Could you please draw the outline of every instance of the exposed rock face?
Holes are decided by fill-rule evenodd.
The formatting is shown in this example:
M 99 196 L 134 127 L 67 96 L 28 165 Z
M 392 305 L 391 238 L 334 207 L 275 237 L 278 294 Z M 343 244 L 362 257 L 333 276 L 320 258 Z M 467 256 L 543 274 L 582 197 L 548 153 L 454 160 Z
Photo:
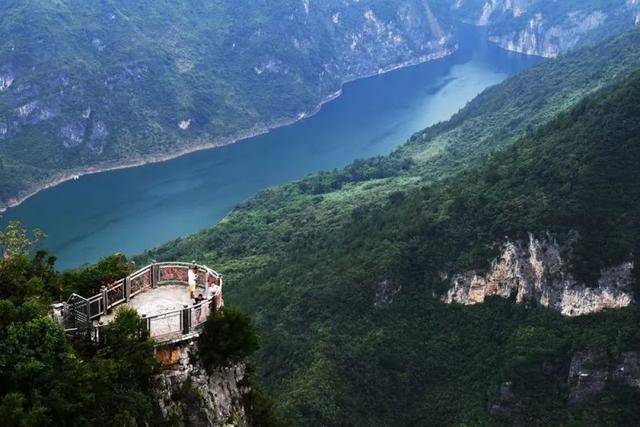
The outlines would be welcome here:
M 340 15 L 333 15 L 334 31 L 341 35 L 337 38 L 341 54 L 334 63 L 325 64 L 325 69 L 333 74 L 344 75 L 344 79 L 348 80 L 367 75 L 378 73 L 405 65 L 422 62 L 448 55 L 454 51 L 454 45 L 450 31 L 442 26 L 433 13 L 427 1 L 402 1 L 398 6 L 394 16 L 385 18 L 381 17 L 371 8 L 366 9 L 360 18 L 360 24 L 356 27 L 351 23 L 341 21 Z M 335 71 L 330 70 L 335 67 Z
M 10 87 L 13 83 L 15 79 L 15 76 L 12 70 L 7 67 L 3 68 L 0 68 L 0 92 L 4 91 Z
M 512 17 L 520 17 L 536 0 L 491 0 L 485 2 L 482 7 L 482 13 L 475 23 L 481 26 L 485 26 L 492 22 L 492 18 L 507 13 L 511 14 Z M 462 4 L 462 0 L 458 1 Z
M 160 358 L 164 365 L 169 364 L 155 379 L 155 388 L 158 394 L 158 403 L 162 416 L 173 425 L 206 426 L 239 425 L 247 425 L 246 413 L 242 401 L 250 390 L 249 386 L 243 383 L 245 375 L 245 364 L 239 364 L 226 368 L 219 368 L 213 374 L 209 375 L 201 364 L 193 360 L 197 347 L 194 343 L 171 349 L 165 349 L 165 354 L 161 354 Z
M 69 148 L 74 147 L 80 145 L 83 141 L 85 130 L 84 125 L 79 122 L 65 124 L 60 131 L 60 135 L 62 138 L 62 143 L 65 148 Z
M 458 0 L 451 7 L 455 16 L 466 22 L 489 28 L 490 40 L 507 50 L 547 57 L 554 57 L 573 48 L 581 42 L 591 40 L 593 33 L 600 31 L 599 38 L 637 23 L 640 7 L 637 0 L 612 0 L 606 9 L 598 2 L 588 1 L 572 3 L 549 0 L 488 0 L 484 1 Z
M 458 303 L 468 305 L 482 303 L 489 296 L 499 296 L 505 298 L 515 296 L 517 302 L 536 301 L 545 306 L 556 310 L 567 316 L 576 316 L 598 312 L 607 309 L 626 307 L 632 303 L 633 263 L 629 262 L 602 271 L 596 287 L 588 287 L 577 282 L 567 270 L 567 261 L 563 259 L 561 247 L 553 240 L 539 240 L 531 235 L 528 244 L 508 242 L 504 245 L 500 258 L 493 261 L 489 272 L 482 276 L 473 271 L 452 276 L 452 286 L 443 299 L 447 303 Z
M 615 357 L 611 357 L 601 350 L 577 352 L 571 360 L 568 383 L 571 388 L 569 400 L 572 404 L 585 402 L 597 396 L 609 382 L 621 384 L 640 389 L 640 354 L 636 352 L 627 352 Z
M 541 13 L 535 14 L 528 22 L 525 28 L 502 35 L 491 36 L 490 40 L 507 50 L 547 57 L 556 57 L 561 53 L 569 50 L 576 46 L 581 40 L 582 36 L 603 25 L 608 16 L 602 11 L 595 11 L 588 14 L 581 12 L 570 13 L 565 21 L 557 25 L 549 25 Z
M 393 301 L 395 296 L 399 293 L 401 289 L 401 285 L 394 282 L 389 279 L 385 279 L 378 283 L 375 287 L 374 307 L 378 308 L 382 308 L 390 305 Z

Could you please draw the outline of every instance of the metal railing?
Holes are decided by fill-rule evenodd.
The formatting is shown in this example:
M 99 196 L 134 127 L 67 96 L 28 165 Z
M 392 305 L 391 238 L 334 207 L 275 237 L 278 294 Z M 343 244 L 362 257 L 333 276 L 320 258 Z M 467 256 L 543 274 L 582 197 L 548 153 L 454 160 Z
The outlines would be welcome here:
M 104 325 L 98 321 L 100 317 L 109 313 L 117 306 L 127 302 L 138 294 L 146 290 L 168 285 L 188 283 L 188 272 L 193 264 L 184 262 L 164 262 L 149 264 L 128 276 L 102 288 L 100 293 L 88 298 L 73 293 L 64 307 L 63 323 L 67 331 L 90 330 L 91 337 L 100 337 L 100 328 Z M 167 342 L 191 334 L 204 324 L 211 310 L 219 310 L 223 305 L 222 290 L 223 276 L 217 272 L 203 265 L 197 265 L 198 271 L 197 287 L 203 292 L 212 277 L 215 289 L 211 298 L 193 306 L 183 306 L 183 308 L 150 316 L 142 315 L 143 326 L 157 342 Z

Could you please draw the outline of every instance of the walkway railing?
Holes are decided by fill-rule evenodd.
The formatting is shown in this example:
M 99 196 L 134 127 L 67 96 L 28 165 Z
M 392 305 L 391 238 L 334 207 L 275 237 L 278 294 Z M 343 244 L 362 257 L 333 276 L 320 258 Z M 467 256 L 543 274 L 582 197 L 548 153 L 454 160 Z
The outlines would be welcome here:
M 182 262 L 163 262 L 150 264 L 122 279 L 102 288 L 100 293 L 88 298 L 73 294 L 63 306 L 60 319 L 67 331 L 88 331 L 95 340 L 99 339 L 100 329 L 103 325 L 99 320 L 101 316 L 109 314 L 114 308 L 129 301 L 143 291 L 169 285 L 188 285 L 188 272 L 193 264 Z M 179 339 L 195 334 L 205 321 L 212 309 L 217 310 L 223 306 L 222 290 L 223 276 L 217 272 L 203 265 L 196 265 L 198 271 L 197 288 L 204 294 L 207 284 L 213 282 L 213 298 L 192 306 L 186 305 L 179 309 L 150 316 L 142 315 L 143 326 L 156 341 L 160 343 Z

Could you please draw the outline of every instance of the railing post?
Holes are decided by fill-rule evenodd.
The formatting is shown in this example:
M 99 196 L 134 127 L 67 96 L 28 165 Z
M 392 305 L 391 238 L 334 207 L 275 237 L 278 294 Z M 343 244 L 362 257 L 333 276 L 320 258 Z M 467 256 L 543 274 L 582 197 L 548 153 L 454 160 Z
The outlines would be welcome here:
M 102 321 L 99 321 L 97 325 L 95 327 L 95 342 L 99 343 L 101 338 L 100 333 L 100 327 L 104 326 Z
M 102 286 L 101 289 L 102 298 L 103 310 L 103 314 L 107 315 L 108 305 L 108 290 L 106 286 Z
M 223 276 L 219 274 L 219 298 L 216 299 L 216 311 L 220 310 L 224 305 L 223 286 Z
M 154 260 L 151 265 L 151 269 L 150 273 L 151 277 L 151 285 L 152 289 L 157 287 L 158 283 L 158 273 L 159 271 L 158 266 L 155 260 Z
M 188 306 L 184 304 L 182 312 L 182 333 L 187 335 L 190 331 L 191 323 L 191 312 Z
M 150 333 L 150 319 L 147 318 L 146 314 L 142 314 L 141 317 L 142 328 L 144 332 Z
M 127 276 L 124 281 L 124 287 L 125 301 L 128 302 L 129 302 L 131 293 L 131 281 L 129 276 Z

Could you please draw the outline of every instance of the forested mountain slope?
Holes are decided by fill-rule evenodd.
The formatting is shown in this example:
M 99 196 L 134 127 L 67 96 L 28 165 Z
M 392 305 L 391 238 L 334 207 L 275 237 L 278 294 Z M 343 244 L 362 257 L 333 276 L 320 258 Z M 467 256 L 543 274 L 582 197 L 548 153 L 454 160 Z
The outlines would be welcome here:
M 633 299 L 637 259 L 640 178 L 636 166 L 640 158 L 640 80 L 639 31 L 635 30 L 605 43 L 543 64 L 484 93 L 448 122 L 423 131 L 389 157 L 357 162 L 341 171 L 316 175 L 289 185 L 264 192 L 245 203 L 215 228 L 148 253 L 147 257 L 197 259 L 216 265 L 227 274 L 229 300 L 249 310 L 260 324 L 264 345 L 259 357 L 265 380 L 286 413 L 301 422 L 324 424 L 406 424 L 421 419 L 432 424 L 524 423 L 529 424 L 637 423 L 640 418 L 637 387 L 640 340 L 636 306 L 572 319 L 542 305 L 559 308 L 537 295 L 520 301 L 489 299 L 472 307 L 442 302 L 460 272 L 486 273 L 506 242 L 525 248 L 531 235 L 557 252 L 562 265 L 547 276 L 545 285 L 563 292 L 569 277 L 577 298 L 587 300 L 607 269 L 622 266 L 628 274 L 618 285 Z M 583 375 L 607 380 L 584 382 Z M 516 288 L 501 296 L 516 298 Z

